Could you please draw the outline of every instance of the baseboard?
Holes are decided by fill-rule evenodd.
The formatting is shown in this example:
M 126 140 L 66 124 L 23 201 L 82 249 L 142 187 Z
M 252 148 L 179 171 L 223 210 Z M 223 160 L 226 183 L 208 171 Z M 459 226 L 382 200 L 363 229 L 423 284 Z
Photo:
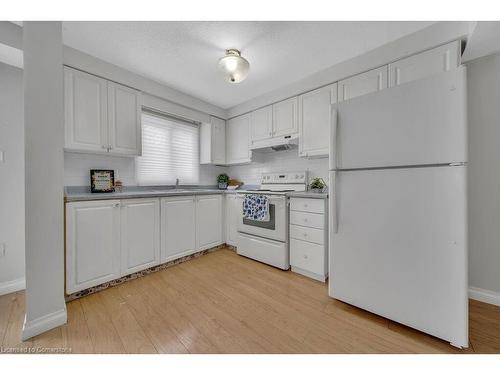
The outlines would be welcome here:
M 473 287 L 469 287 L 469 298 L 472 299 L 486 303 L 498 306 L 500 306 L 500 293 L 489 290 Z
M 56 327 L 63 325 L 67 322 L 67 315 L 66 306 L 64 308 L 55 312 L 46 315 L 28 322 L 26 321 L 26 317 L 23 325 L 22 334 L 22 340 L 24 341 Z
M 0 296 L 3 295 L 15 292 L 20 290 L 24 290 L 25 288 L 26 283 L 25 282 L 25 277 L 21 278 L 10 281 L 0 283 Z

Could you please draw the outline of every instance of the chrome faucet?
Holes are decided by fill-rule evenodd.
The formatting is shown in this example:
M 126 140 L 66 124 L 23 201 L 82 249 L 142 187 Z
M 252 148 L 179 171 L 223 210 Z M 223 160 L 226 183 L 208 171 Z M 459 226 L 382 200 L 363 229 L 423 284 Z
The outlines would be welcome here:
M 175 189 L 179 189 L 179 179 L 177 178 L 176 180 Z

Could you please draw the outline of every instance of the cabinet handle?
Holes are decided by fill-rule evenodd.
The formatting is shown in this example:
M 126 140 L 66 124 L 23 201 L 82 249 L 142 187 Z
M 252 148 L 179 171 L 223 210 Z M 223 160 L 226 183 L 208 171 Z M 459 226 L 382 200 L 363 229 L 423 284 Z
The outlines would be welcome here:
M 107 150 L 109 146 L 105 145 L 102 145 L 102 148 Z
M 303 256 L 304 259 L 308 259 L 308 256 L 306 255 Z
M 120 203 L 115 203 L 113 206 L 113 207 L 118 208 L 120 207 Z
M 306 218 L 304 218 L 304 222 L 307 222 L 309 220 Z
M 307 237 L 307 233 L 303 233 L 303 236 L 306 237 Z

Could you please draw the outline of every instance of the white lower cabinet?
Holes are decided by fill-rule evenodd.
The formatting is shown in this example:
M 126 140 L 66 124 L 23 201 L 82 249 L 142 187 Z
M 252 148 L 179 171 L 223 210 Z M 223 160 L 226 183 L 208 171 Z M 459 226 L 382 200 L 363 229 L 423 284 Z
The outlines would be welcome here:
M 225 198 L 226 199 L 225 212 L 226 236 L 226 244 L 233 246 L 237 246 L 238 240 L 238 221 L 241 220 L 242 215 L 242 211 L 241 200 L 237 199 L 237 194 L 227 194 Z
M 327 246 L 327 212 L 325 199 L 291 198 L 290 205 L 290 263 L 292 271 L 320 281 L 325 281 L 328 275 Z
M 120 200 L 105 200 L 103 201 L 75 202 L 66 204 L 66 290 L 68 294 L 92 287 L 120 277 Z
M 222 194 L 195 196 L 180 196 L 160 198 L 148 198 L 70 202 L 66 204 L 66 293 L 70 294 L 85 289 L 191 254 L 220 245 L 224 242 L 223 237 L 223 215 Z
M 123 276 L 152 267 L 160 263 L 160 203 L 158 198 L 150 199 L 131 199 L 123 200 L 121 204 L 121 275 Z
M 195 196 L 180 196 L 172 197 L 162 198 L 161 203 L 161 261 L 162 263 L 187 255 L 196 251 L 196 236 L 195 231 L 196 223 Z
M 196 230 L 197 250 L 202 250 L 217 246 L 223 243 L 222 234 L 222 195 L 219 194 L 215 195 L 202 195 L 196 197 Z

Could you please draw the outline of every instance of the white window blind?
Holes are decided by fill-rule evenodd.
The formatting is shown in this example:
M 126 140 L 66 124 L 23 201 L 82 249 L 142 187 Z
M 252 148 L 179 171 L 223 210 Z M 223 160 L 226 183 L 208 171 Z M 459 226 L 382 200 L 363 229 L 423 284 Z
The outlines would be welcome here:
M 199 178 L 199 127 L 159 115 L 142 112 L 142 156 L 136 158 L 136 170 L 138 185 L 156 185 L 175 184 L 177 177 L 181 184 L 198 184 Z

